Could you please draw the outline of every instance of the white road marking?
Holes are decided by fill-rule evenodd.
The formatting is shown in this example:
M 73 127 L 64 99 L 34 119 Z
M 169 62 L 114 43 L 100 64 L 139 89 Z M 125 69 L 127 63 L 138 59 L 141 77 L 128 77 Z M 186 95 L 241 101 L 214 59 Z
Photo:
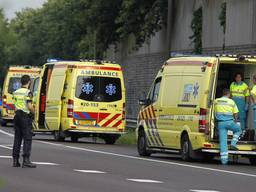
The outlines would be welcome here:
M 51 142 L 40 141 L 36 140 L 36 142 L 40 143 L 47 144 L 55 146 L 64 146 L 62 144 L 50 143 Z
M 3 148 L 7 149 L 12 150 L 12 147 L 4 146 L 5 145 L 0 145 L 1 148 Z
M 134 156 L 126 155 L 115 153 L 108 152 L 95 150 L 85 148 L 77 147 L 70 146 L 61 144 L 57 144 L 49 142 L 37 141 L 39 142 L 55 146 L 59 146 L 67 148 L 72 149 L 89 152 L 101 154 L 114 156 L 121 157 L 129 159 L 132 159 L 146 161 L 150 162 L 161 163 L 165 164 L 178 166 L 191 168 L 203 170 L 216 172 L 230 174 L 243 176 L 252 177 L 256 178 L 256 175 L 254 174 L 245 173 L 241 172 L 231 171 L 220 169 L 212 168 L 201 166 L 192 165 L 179 163 L 172 162 L 159 160 L 147 158 L 138 157 Z M 11 135 L 13 135 L 1 130 L 0 131 L 0 132 L 9 136 Z
M 48 162 L 33 162 L 34 164 L 41 165 L 48 165 L 55 166 L 59 165 L 59 164 Z
M 126 180 L 140 183 L 158 183 L 159 184 L 164 182 L 161 181 L 147 179 L 128 179 Z
M 221 191 L 211 190 L 194 190 L 192 189 L 189 191 L 194 192 L 219 192 Z
M 12 159 L 12 156 L 0 156 L 0 159 Z
M 14 137 L 14 135 L 5 131 L 1 130 L 0 129 L 0 133 L 4 134 L 11 137 Z
M 12 147 L 13 147 L 13 144 L 7 144 L 6 146 L 6 144 L 3 146 Z M 23 147 L 23 145 L 20 146 Z
M 74 171 L 83 173 L 87 173 L 100 174 L 105 174 L 106 172 L 94 170 L 79 170 L 75 169 Z

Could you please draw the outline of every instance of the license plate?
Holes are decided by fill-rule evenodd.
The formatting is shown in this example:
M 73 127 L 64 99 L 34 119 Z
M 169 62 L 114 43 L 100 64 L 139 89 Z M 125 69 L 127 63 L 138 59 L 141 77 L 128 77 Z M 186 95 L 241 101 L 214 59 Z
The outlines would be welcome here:
M 81 125 L 91 125 L 91 126 L 95 124 L 95 121 L 85 120 L 78 120 L 78 124 Z
M 14 110 L 8 110 L 7 113 L 13 115 L 14 114 Z

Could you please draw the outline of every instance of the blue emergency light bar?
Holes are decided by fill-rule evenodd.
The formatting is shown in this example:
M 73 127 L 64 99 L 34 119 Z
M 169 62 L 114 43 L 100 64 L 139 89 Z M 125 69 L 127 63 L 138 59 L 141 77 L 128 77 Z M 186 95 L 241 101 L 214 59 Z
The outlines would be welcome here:
M 47 63 L 58 62 L 62 61 L 58 59 L 49 58 L 48 60 L 47 58 Z

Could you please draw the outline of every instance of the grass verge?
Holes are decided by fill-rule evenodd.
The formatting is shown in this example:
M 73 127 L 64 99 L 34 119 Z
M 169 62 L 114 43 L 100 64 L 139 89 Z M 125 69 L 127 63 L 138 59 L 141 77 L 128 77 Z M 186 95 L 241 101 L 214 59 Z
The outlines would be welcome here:
M 127 133 L 123 135 L 117 140 L 116 144 L 131 145 L 136 145 L 137 142 L 136 137 L 135 130 L 133 129 L 127 129 Z

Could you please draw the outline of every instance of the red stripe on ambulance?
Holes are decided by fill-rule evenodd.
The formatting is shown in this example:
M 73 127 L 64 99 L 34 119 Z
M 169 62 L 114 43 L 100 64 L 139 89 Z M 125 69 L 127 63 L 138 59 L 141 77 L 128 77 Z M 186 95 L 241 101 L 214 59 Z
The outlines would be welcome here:
M 120 116 L 121 116 L 121 114 L 117 114 L 115 115 L 105 123 L 101 126 L 103 127 L 106 127 L 116 119 Z

